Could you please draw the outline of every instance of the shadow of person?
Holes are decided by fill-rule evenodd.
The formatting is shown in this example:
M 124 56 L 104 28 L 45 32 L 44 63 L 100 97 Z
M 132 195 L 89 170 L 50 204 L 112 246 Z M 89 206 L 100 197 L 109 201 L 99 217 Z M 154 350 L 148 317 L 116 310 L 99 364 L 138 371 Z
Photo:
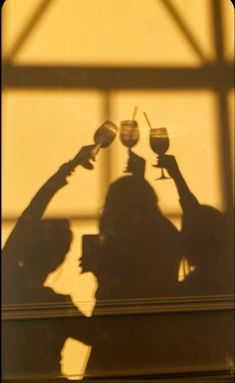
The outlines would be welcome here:
M 61 376 L 60 365 L 60 353 L 67 338 L 71 335 L 68 320 L 60 321 L 59 317 L 66 317 L 70 311 L 76 309 L 74 316 L 79 313 L 71 301 L 70 296 L 57 294 L 49 287 L 43 286 L 46 276 L 62 264 L 73 240 L 68 219 L 43 219 L 43 215 L 50 201 L 58 190 L 67 184 L 66 177 L 70 175 L 75 165 L 73 161 L 64 165 L 41 187 L 17 221 L 2 251 L 2 266 L 3 270 L 2 291 L 3 310 L 10 316 L 9 320 L 4 320 L 2 324 L 2 347 L 3 355 L 2 364 L 4 377 L 18 377 L 22 379 L 43 376 L 47 379 Z M 90 170 L 94 166 L 89 162 L 93 146 L 83 147 L 75 158 L 76 165 L 80 163 Z
M 170 175 L 173 179 L 178 192 L 179 198 L 183 213 L 182 218 L 182 227 L 181 234 L 182 252 L 194 269 L 179 286 L 179 295 L 202 295 L 225 294 L 233 294 L 233 288 L 234 269 L 233 260 L 233 223 L 228 213 L 224 214 L 212 206 L 200 204 L 195 196 L 190 190 L 181 172 L 174 156 L 170 155 L 164 155 L 159 157 L 158 166 L 165 167 Z
M 191 215 L 190 222 L 185 221 L 183 226 L 182 235 L 185 255 L 192 266 L 194 270 L 189 275 L 182 284 L 181 293 L 193 293 L 196 295 L 207 294 L 205 295 L 220 294 L 232 294 L 234 288 L 233 284 L 234 278 L 233 249 L 233 242 L 232 225 L 229 221 L 228 216 L 211 206 L 199 205 L 194 207 Z
M 100 271 L 97 277 L 99 285 L 96 296 L 97 300 L 102 299 L 130 299 L 153 298 L 163 296 L 172 296 L 177 282 L 177 273 L 179 261 L 179 232 L 162 214 L 157 204 L 157 197 L 152 187 L 143 177 L 129 175 L 121 178 L 110 185 L 105 201 L 104 208 L 100 220 L 100 232 L 101 244 L 99 265 Z
M 180 256 L 179 233 L 172 223 L 167 220 L 158 208 L 157 197 L 152 187 L 144 178 L 144 173 L 143 159 L 132 153 L 127 169 L 133 174 L 124 176 L 113 182 L 109 187 L 99 223 L 99 236 L 83 236 L 83 254 L 80 259 L 83 272 L 91 271 L 96 275 L 98 282 L 98 288 L 96 294 L 97 304 L 92 317 L 86 321 L 93 324 L 88 334 L 94 334 L 92 341 L 92 349 L 86 372 L 88 376 L 94 374 L 102 374 L 106 371 L 120 374 L 120 368 L 132 372 L 144 366 L 151 368 L 156 368 L 156 351 L 159 334 L 158 330 L 163 328 L 154 317 L 147 321 L 145 315 L 136 316 L 134 322 L 132 316 L 111 315 L 100 318 L 97 314 L 99 314 L 99 305 L 109 303 L 115 309 L 115 304 L 136 303 L 152 298 L 172 297 L 176 289 L 178 268 Z M 90 341 L 86 337 L 85 330 L 82 334 L 83 341 Z M 170 334 L 165 340 L 170 348 Z M 156 332 L 156 325 L 160 327 Z M 107 365 L 108 370 L 104 370 Z
M 86 329 L 82 332 L 83 341 L 92 344 L 92 350 L 86 371 L 87 376 L 101 376 L 107 374 L 117 376 L 124 372 L 131 375 L 136 374 L 140 376 L 148 371 L 155 373 L 161 369 L 165 370 L 177 363 L 186 366 L 220 363 L 231 350 L 231 316 L 219 312 L 187 313 L 178 311 L 175 315 L 165 312 L 160 315 L 153 313 L 147 316 L 142 313 L 135 316 L 131 315 L 114 315 L 116 307 L 115 305 L 135 303 L 135 310 L 140 301 L 150 298 L 166 298 L 182 295 L 195 295 L 203 293 L 214 293 L 222 291 L 220 286 L 215 290 L 218 275 L 221 281 L 227 272 L 221 272 L 222 259 L 221 255 L 226 246 L 226 231 L 222 214 L 210 207 L 201 206 L 189 190 L 184 180 L 177 175 L 175 180 L 183 209 L 183 226 L 181 234 L 163 215 L 157 204 L 157 198 L 152 188 L 143 176 L 143 161 L 138 161 L 138 157 L 132 152 L 128 168 L 132 175 L 122 177 L 110 185 L 100 219 L 100 236 L 85 236 L 83 242 L 83 255 L 80 262 L 84 272 L 93 271 L 98 279 L 97 302 L 93 317 L 88 320 L 87 325 L 91 324 L 88 334 L 93 337 L 89 340 Z M 183 250 L 187 252 L 189 258 L 196 266 L 195 274 L 190 275 L 184 284 L 177 282 L 179 262 Z M 99 317 L 99 305 L 110 304 L 109 316 Z M 208 284 L 206 280 L 209 271 L 212 276 L 211 289 L 207 288 Z M 208 248 L 214 249 L 214 255 L 208 258 Z M 216 273 L 210 268 L 216 268 Z M 202 274 L 197 275 L 196 270 Z
M 93 169 L 93 165 L 90 161 L 93 155 L 94 145 L 82 147 L 78 154 L 69 162 L 62 165 L 41 187 L 18 219 L 2 251 L 3 278 L 2 289 L 2 296 L 3 304 L 18 304 L 45 301 L 46 295 L 48 295 L 48 300 L 52 290 L 48 288 L 41 288 L 45 278 L 54 268 L 59 266 L 69 249 L 72 239 L 72 233 L 69 226 L 69 221 L 65 220 L 44 220 L 43 216 L 49 203 L 57 192 L 67 184 L 66 178 L 70 176 L 76 166 L 81 165 L 88 169 Z M 58 299 L 57 294 L 53 293 L 53 299 Z
M 55 317 L 58 312 L 64 317 L 73 306 L 69 295 L 56 294 L 51 288 L 42 286 L 48 274 L 63 263 L 65 256 L 69 249 L 72 238 L 72 234 L 67 220 L 40 220 L 36 223 L 31 222 L 18 228 L 15 240 L 19 235 L 19 241 L 10 246 L 12 251 L 15 246 L 16 258 L 7 256 L 11 254 L 3 254 L 3 272 L 6 276 L 3 281 L 4 285 L 3 303 L 8 311 L 14 309 L 15 315 L 15 320 L 2 321 L 2 346 L 3 356 L 2 363 L 4 376 L 14 376 L 25 377 L 26 371 L 29 376 L 44 375 L 48 377 L 60 375 L 60 352 L 68 336 L 68 328 L 59 326 Z M 21 246 L 20 241 L 27 234 L 27 245 Z M 17 320 L 17 315 L 21 315 L 22 320 Z
M 46 303 L 58 301 L 67 301 L 66 297 L 59 294 L 55 294 L 51 288 L 42 286 L 48 274 L 53 271 L 63 263 L 66 254 L 69 250 L 72 238 L 69 221 L 65 219 L 42 219 L 36 220 L 30 219 L 23 222 L 19 219 L 12 233 L 3 250 L 2 267 L 3 265 L 3 279 L 2 300 L 4 305 L 19 305 L 28 304 Z

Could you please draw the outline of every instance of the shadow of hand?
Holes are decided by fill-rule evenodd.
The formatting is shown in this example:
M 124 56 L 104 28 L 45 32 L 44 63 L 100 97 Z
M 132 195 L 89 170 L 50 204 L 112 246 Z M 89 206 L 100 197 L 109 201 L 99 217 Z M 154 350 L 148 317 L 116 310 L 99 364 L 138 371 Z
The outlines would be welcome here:
M 173 178 L 178 175 L 179 171 L 179 168 L 176 160 L 174 156 L 172 155 L 159 155 L 158 158 L 157 166 L 155 167 L 164 168 L 165 168 L 171 177 Z
M 126 172 L 130 172 L 131 173 L 135 176 L 140 176 L 144 177 L 145 169 L 145 160 L 141 157 L 131 151 L 129 151 L 129 158 L 128 160 Z
M 78 165 L 78 164 L 84 167 L 85 168 L 90 170 L 94 168 L 93 164 L 90 162 L 91 160 L 95 161 L 95 154 L 96 145 L 89 145 L 87 146 L 83 146 L 80 150 L 79 152 L 71 162 L 73 165 L 74 166 Z
M 80 165 L 87 169 L 92 170 L 94 167 L 92 163 L 90 162 L 91 160 L 95 161 L 95 150 L 96 146 L 94 145 L 91 145 L 87 146 L 83 146 L 80 150 L 78 154 L 70 161 L 67 161 L 69 162 L 63 164 L 55 174 L 50 178 L 50 182 L 53 182 L 53 184 L 57 184 L 59 186 L 64 186 L 68 183 L 67 182 L 66 178 L 71 175 L 74 171 L 76 166 Z

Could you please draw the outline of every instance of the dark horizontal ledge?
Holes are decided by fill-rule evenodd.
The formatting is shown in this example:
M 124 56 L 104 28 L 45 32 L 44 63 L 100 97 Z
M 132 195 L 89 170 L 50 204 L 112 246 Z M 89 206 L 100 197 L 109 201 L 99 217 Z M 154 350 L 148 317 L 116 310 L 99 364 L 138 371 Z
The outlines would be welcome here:
M 225 89 L 234 87 L 234 63 L 211 64 L 200 67 L 136 67 L 91 67 L 69 66 L 44 66 L 14 65 L 7 63 L 3 64 L 2 79 L 3 88 L 54 89 L 75 89 L 79 88 L 90 89 L 136 89 L 195 89 L 202 88 Z
M 132 315 L 154 314 L 192 312 L 219 311 L 234 311 L 234 295 L 215 295 L 212 296 L 204 295 L 199 296 L 165 297 L 160 298 L 122 299 L 104 300 L 96 303 L 92 316 Z M 2 320 L 12 320 L 35 319 L 76 317 L 83 316 L 80 312 L 85 312 L 95 302 L 83 301 L 79 301 L 76 306 L 66 302 L 57 303 L 49 302 L 42 303 L 2 304 Z M 78 305 L 82 311 L 77 310 Z
M 137 368 L 135 372 L 122 370 L 104 374 L 85 375 L 81 382 L 108 383 L 117 383 L 118 381 L 124 383 L 146 383 L 146 381 L 150 381 L 153 383 L 189 383 L 210 382 L 232 383 L 234 375 L 234 372 L 225 363 L 214 365 L 206 369 L 204 366 L 200 366 L 188 368 L 183 367 L 179 368 L 174 368 L 170 367 L 163 370 L 157 368 L 154 370 L 146 368 L 141 370 Z M 3 378 L 2 382 L 9 383 L 60 383 L 64 383 L 66 379 L 62 376 L 57 376 L 52 374 L 48 375 L 38 375 L 32 376 L 28 374 L 24 376 L 10 377 Z M 82 375 L 78 379 L 78 374 L 68 376 L 74 382 L 80 383 Z
M 234 371 L 225 364 L 215 365 L 206 369 L 204 366 L 200 366 L 188 368 L 183 367 L 179 368 L 173 368 L 170 366 L 164 370 L 157 368 L 157 366 L 155 370 L 146 368 L 141 370 L 137 368 L 135 372 L 131 371 L 120 371 L 109 374 L 89 376 L 85 375 L 83 382 L 91 382 L 89 381 L 98 382 L 114 383 L 118 381 L 117 380 L 123 383 L 143 383 L 147 381 L 158 383 L 177 383 L 210 382 L 222 382 L 220 383 L 231 382 L 232 383 L 234 376 Z

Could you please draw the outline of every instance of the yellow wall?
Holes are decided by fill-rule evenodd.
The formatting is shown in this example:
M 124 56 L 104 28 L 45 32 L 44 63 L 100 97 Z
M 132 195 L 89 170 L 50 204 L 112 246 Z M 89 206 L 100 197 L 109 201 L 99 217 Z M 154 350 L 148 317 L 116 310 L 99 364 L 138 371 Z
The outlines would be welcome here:
M 3 59 L 8 59 L 15 65 L 52 65 L 115 66 L 184 67 L 201 68 L 207 62 L 213 63 L 216 57 L 210 0 L 174 0 L 167 2 L 156 0 L 52 0 L 46 2 L 38 0 L 6 0 L 3 9 Z M 82 145 L 93 143 L 93 133 L 107 117 L 103 113 L 106 95 L 100 90 L 65 90 L 61 88 L 57 90 L 3 89 L 3 243 L 16 219 L 45 180 L 64 162 L 72 158 Z M 164 181 L 154 181 L 159 172 L 151 166 L 155 161 L 155 155 L 149 148 L 149 129 L 143 116 L 142 111 L 147 112 L 153 127 L 166 126 L 170 137 L 170 153 L 176 155 L 179 164 L 192 190 L 202 203 L 208 203 L 222 210 L 225 206 L 222 193 L 221 144 L 218 130 L 216 94 L 212 89 L 194 89 L 176 90 L 110 90 L 111 120 L 118 124 L 121 120 L 130 118 L 135 106 L 139 108 L 137 118 L 142 138 L 134 150 L 147 160 L 146 177 L 158 194 L 163 212 L 170 215 L 180 214 L 177 194 L 172 180 Z M 107 158 L 104 153 L 99 153 L 94 171 L 90 172 L 79 168 L 72 177 L 68 186 L 59 192 L 49 206 L 46 213 L 46 217 L 76 217 L 70 223 L 75 238 L 59 278 L 55 281 L 55 273 L 46 281 L 58 292 L 71 294 L 73 301 L 81 308 L 80 301 L 89 300 L 90 304 L 85 314 L 90 316 L 94 303 L 94 294 L 97 282 L 92 274 L 80 276 L 77 271 L 77 259 L 80 255 L 82 233 L 97 233 L 96 220 L 90 218 L 80 222 L 79 217 L 86 214 L 96 216 L 101 207 L 108 185 L 104 183 Z M 229 61 L 233 59 L 233 6 L 229 0 L 221 1 L 223 19 L 225 58 Z M 115 179 L 122 174 L 127 158 L 127 151 L 116 138 L 111 150 L 111 178 Z M 74 343 L 68 342 L 63 354 L 70 355 L 70 363 L 76 363 L 77 356 L 74 352 Z M 172 4 L 183 24 L 181 29 L 174 19 L 167 4 Z M 77 349 L 86 361 L 89 350 L 77 342 Z M 63 373 L 74 373 L 74 367 L 65 363 Z M 229 110 L 230 138 L 232 136 L 232 106 Z M 41 17 L 35 19 L 37 9 L 42 9 Z M 185 34 L 192 35 L 193 41 L 189 42 Z M 6 221 L 9 217 L 13 218 L 12 224 Z M 173 221 L 179 228 L 179 219 Z M 229 100 L 231 106 L 232 95 L 230 91 Z M 79 367 L 77 373 L 83 370 Z

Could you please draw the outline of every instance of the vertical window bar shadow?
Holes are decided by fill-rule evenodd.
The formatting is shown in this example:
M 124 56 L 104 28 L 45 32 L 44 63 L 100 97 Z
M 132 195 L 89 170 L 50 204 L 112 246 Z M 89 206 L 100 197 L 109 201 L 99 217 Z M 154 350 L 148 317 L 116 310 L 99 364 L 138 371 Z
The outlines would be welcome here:
M 100 183 L 100 192 L 102 203 L 103 201 L 107 191 L 107 189 L 111 181 L 112 171 L 112 145 L 111 145 L 103 151 L 101 167 L 102 167 Z M 103 92 L 103 111 L 102 109 L 103 122 L 111 119 L 111 94 L 110 89 L 105 89 Z
M 2 47 L 2 63 L 5 58 L 7 47 L 6 39 L 7 33 L 8 20 L 9 10 L 6 6 L 6 2 L 5 0 L 5 4 L 2 5 L 2 16 L 1 14 L 2 25 L 1 29 L 2 33 L 2 41 L 1 39 Z
M 7 88 L 5 88 L 3 84 L 2 82 L 1 91 L 1 97 L 2 117 L 1 142 L 0 147 L 1 145 L 1 158 L 2 164 L 1 162 L 2 178 L 2 182 L 5 182 L 5 179 L 3 179 L 3 173 L 5 176 L 5 172 L 4 169 L 5 165 L 4 160 L 5 162 L 6 144 L 6 130 L 5 121 L 3 117 L 3 114 L 5 110 L 5 96 L 7 93 Z M 7 45 L 6 43 L 6 39 L 8 23 L 9 8 L 7 7 L 6 6 L 6 1 L 2 6 L 2 16 L 1 14 L 2 25 L 1 30 L 2 28 L 2 41 L 1 39 L 2 47 L 2 66 L 1 77 L 4 83 L 5 78 L 4 63 Z M 3 214 L 2 216 L 2 221 L 3 219 Z
M 220 176 L 222 185 L 221 188 L 223 195 L 225 206 L 225 211 L 230 211 L 233 207 L 233 203 L 232 171 L 230 149 L 229 124 L 228 119 L 228 113 L 227 90 L 225 89 L 220 89 L 217 94 L 216 102 L 217 118 L 218 124 L 217 122 L 219 145 L 219 150 L 218 154 L 220 158 L 221 167 L 220 165 L 221 178 Z
M 228 90 L 222 81 L 218 80 L 218 85 L 216 90 L 217 102 L 216 104 L 217 116 L 218 125 L 217 123 L 219 143 L 220 142 L 218 155 L 220 156 L 221 166 L 221 188 L 223 195 L 225 207 L 226 211 L 230 211 L 233 207 L 232 184 L 232 171 L 230 149 L 229 124 L 228 117 Z M 221 4 L 220 0 L 211 0 L 211 4 L 213 28 L 214 33 L 215 49 L 217 61 L 217 65 L 223 70 L 224 58 L 223 33 L 223 24 L 222 15 Z

